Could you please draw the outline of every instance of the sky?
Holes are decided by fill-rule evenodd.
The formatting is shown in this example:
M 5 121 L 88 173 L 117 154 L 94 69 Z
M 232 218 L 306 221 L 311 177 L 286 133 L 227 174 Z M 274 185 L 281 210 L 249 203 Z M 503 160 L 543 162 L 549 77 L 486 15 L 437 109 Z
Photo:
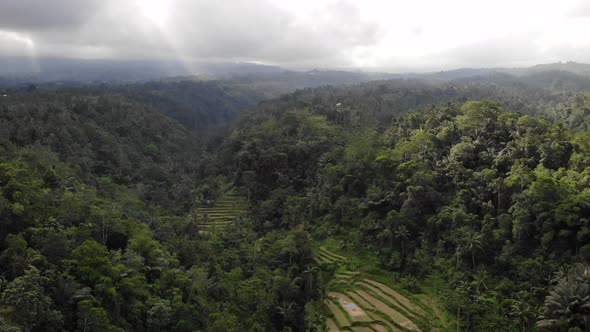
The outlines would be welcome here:
M 410 0 L 136 0 L 0 0 L 0 55 L 34 58 L 45 57 L 122 60 L 153 59 L 193 62 L 251 62 L 275 65 L 296 69 L 355 69 L 396 72 L 417 72 L 469 67 L 515 67 L 562 61 L 590 62 L 590 0 Z

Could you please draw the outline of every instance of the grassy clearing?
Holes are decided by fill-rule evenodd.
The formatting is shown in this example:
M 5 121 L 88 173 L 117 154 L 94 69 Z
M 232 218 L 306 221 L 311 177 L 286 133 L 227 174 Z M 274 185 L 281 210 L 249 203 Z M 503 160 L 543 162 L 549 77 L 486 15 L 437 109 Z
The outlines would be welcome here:
M 420 286 L 421 290 L 419 294 L 409 292 L 392 280 L 390 273 L 379 269 L 374 268 L 371 272 L 370 279 L 378 282 L 395 291 L 409 300 L 413 305 L 421 308 L 428 318 L 429 324 L 428 328 L 445 331 L 452 331 L 455 324 L 453 316 L 439 309 L 440 305 L 436 301 L 436 290 L 448 288 L 448 284 L 435 276 L 431 276 L 423 281 Z
M 368 279 L 364 281 L 381 290 L 383 292 L 388 294 L 396 299 L 401 304 L 421 314 L 426 314 L 422 308 L 415 305 L 406 297 L 384 284 L 374 280 Z
M 358 279 L 360 278 L 360 274 L 359 274 L 356 272 L 351 272 L 338 270 L 335 274 L 336 281 L 337 280 L 344 280 L 350 283 L 352 283 Z
M 321 247 L 320 246 L 319 251 L 324 253 L 329 256 L 334 258 L 336 260 L 345 261 L 346 259 L 346 257 L 339 255 L 336 254 L 330 251 L 323 247 Z
M 340 307 L 330 300 L 324 300 L 325 303 L 328 307 L 332 315 L 335 322 L 339 328 L 343 328 L 352 325 Z
M 204 225 L 209 225 L 211 226 L 222 225 L 224 226 L 233 223 L 230 221 L 211 221 L 205 224 L 201 224 Z
M 199 232 L 200 234 L 209 235 L 213 234 L 211 231 L 221 230 L 227 226 L 235 222 L 238 216 L 243 214 L 247 205 L 242 197 L 233 192 L 229 192 L 216 201 L 213 207 L 203 207 L 197 208 L 195 212 L 194 212 L 197 219 L 197 226 L 202 229 L 204 233 Z
M 378 300 L 384 303 L 388 306 L 402 315 L 406 317 L 410 320 L 415 320 L 416 317 L 401 307 L 394 301 L 386 295 L 367 286 L 367 284 L 359 283 L 357 285 L 359 289 L 365 292 L 373 297 Z
M 367 302 L 366 301 L 365 299 L 361 297 L 357 294 L 353 292 L 348 292 L 347 295 L 352 299 L 359 305 L 363 308 L 368 309 L 372 307 L 372 305 Z
M 363 298 L 359 295 L 353 291 L 350 291 L 345 294 L 351 298 L 357 304 L 366 311 L 369 316 L 372 320 L 372 326 L 377 325 L 375 326 L 380 326 L 383 331 L 401 331 L 399 328 L 392 324 L 387 321 L 382 320 L 380 315 L 376 313 L 374 307 L 370 304 Z
M 331 264 L 342 265 L 345 260 L 346 259 L 342 256 L 334 254 L 327 250 L 321 247 L 316 251 L 316 261 L 319 261 L 320 263 Z
M 323 252 L 318 252 L 318 256 L 322 257 L 324 260 L 332 262 L 336 262 L 337 260 Z
M 328 264 L 333 264 L 337 263 L 335 262 L 326 256 L 324 256 L 320 254 L 315 257 L 318 258 L 321 263 Z
M 234 218 L 234 213 L 230 212 L 210 212 L 206 214 L 209 219 L 226 218 Z
M 413 322 L 407 317 L 398 311 L 392 308 L 383 302 L 373 296 L 367 292 L 362 290 L 356 292 L 367 302 L 373 307 L 377 310 L 387 315 L 391 322 L 403 326 L 408 326 L 413 325 Z
M 332 239 L 324 242 L 316 248 L 316 260 L 325 264 L 333 264 L 338 266 L 330 287 L 334 293 L 330 293 L 333 305 L 339 306 L 342 313 L 348 320 L 350 325 L 340 326 L 340 330 L 353 331 L 405 332 L 412 331 L 450 331 L 449 326 L 453 325 L 447 314 L 438 309 L 433 295 L 436 293 L 429 288 L 430 283 L 426 281 L 424 287 L 420 287 L 425 293 L 417 294 L 411 293 L 395 282 L 391 273 L 378 268 L 378 263 L 374 255 L 352 255 L 346 258 L 341 251 L 337 240 Z M 357 305 L 366 315 L 362 320 L 356 319 L 345 309 L 344 305 L 351 302 Z M 440 289 L 434 284 L 433 288 Z
M 336 332 L 340 331 L 340 330 L 332 318 L 328 318 L 326 323 L 326 327 L 328 332 Z
M 433 326 L 437 327 L 436 331 L 455 331 L 454 327 L 456 326 L 456 317 L 448 312 L 441 310 L 442 305 L 437 300 L 437 294 L 442 290 L 449 287 L 448 283 L 439 276 L 435 275 L 431 275 L 425 280 L 421 286 L 423 293 L 416 296 L 416 300 L 428 309 L 432 310 L 432 314 L 436 319 Z
M 353 322 L 368 322 L 372 321 L 365 311 L 363 310 L 361 306 L 344 294 L 336 292 L 330 292 L 329 296 L 337 300 L 340 306 L 350 317 Z
M 391 331 L 386 326 L 374 323 L 374 324 L 371 325 L 371 327 L 374 331 L 379 332 L 386 332 Z
M 426 315 L 420 307 L 415 306 L 410 302 L 408 306 L 401 303 L 397 298 L 393 297 L 390 293 L 386 293 L 381 289 L 367 282 L 370 279 L 366 279 L 359 283 L 360 286 L 373 295 L 387 303 L 389 305 L 413 320 L 418 319 L 427 320 Z M 418 311 L 413 310 L 416 307 Z
M 322 260 L 328 262 L 326 263 L 338 264 L 338 265 L 342 264 L 342 262 L 332 257 L 321 252 L 316 254 L 318 255 L 317 256 L 321 258 Z

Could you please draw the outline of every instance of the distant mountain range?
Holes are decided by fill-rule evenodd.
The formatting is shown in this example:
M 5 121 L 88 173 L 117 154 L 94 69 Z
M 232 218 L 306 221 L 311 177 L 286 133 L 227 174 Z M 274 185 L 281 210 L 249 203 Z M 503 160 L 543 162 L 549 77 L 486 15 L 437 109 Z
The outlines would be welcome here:
M 7 84 L 59 82 L 65 83 L 128 82 L 143 81 L 174 77 L 189 77 L 201 79 L 235 79 L 263 81 L 289 80 L 296 79 L 315 82 L 311 85 L 359 83 L 372 80 L 411 78 L 418 78 L 444 81 L 502 73 L 518 76 L 550 71 L 562 71 L 584 76 L 590 76 L 590 64 L 567 62 L 544 64 L 521 68 L 461 68 L 453 70 L 427 73 L 388 73 L 357 71 L 322 70 L 302 71 L 294 71 L 275 66 L 252 63 L 210 63 L 200 62 L 184 63 L 180 61 L 148 60 L 89 60 L 54 58 L 42 58 L 34 60 L 20 57 L 0 57 L 0 84 Z
M 34 60 L 20 57 L 0 57 L 0 81 L 17 83 L 30 82 L 40 83 L 53 82 L 71 83 L 78 82 L 110 82 L 132 82 L 154 80 L 168 77 L 196 75 L 204 77 L 219 78 L 256 73 L 279 73 L 284 71 L 281 67 L 246 63 L 184 63 L 180 61 L 140 60 L 89 60 L 54 58 L 43 58 Z

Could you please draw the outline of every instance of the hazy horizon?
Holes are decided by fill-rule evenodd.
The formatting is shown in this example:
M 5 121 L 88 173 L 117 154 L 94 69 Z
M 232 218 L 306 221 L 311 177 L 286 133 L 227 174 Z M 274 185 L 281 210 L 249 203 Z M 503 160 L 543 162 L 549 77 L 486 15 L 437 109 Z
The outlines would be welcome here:
M 356 70 L 399 73 L 440 71 L 462 68 L 520 67 L 564 61 L 590 62 L 590 42 L 582 36 L 590 25 L 590 4 L 580 0 L 568 0 L 559 2 L 525 0 L 515 4 L 504 0 L 488 4 L 461 0 L 442 2 L 424 0 L 407 3 L 402 2 L 332 0 L 288 2 L 273 0 L 224 1 L 154 0 L 131 1 L 123 3 L 112 0 L 72 1 L 9 0 L 0 3 L 0 56 L 23 57 L 34 61 L 41 58 L 59 58 L 105 60 L 138 60 L 180 62 L 190 71 L 192 64 L 200 62 L 253 63 L 279 66 L 289 69 L 327 69 Z

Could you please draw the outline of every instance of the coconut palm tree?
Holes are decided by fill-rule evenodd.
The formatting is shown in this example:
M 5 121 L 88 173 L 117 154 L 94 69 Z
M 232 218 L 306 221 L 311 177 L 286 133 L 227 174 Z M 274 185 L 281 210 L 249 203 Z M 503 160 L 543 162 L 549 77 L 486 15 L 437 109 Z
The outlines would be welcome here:
M 406 226 L 404 225 L 400 225 L 394 233 L 395 237 L 401 241 L 401 254 L 403 258 L 404 256 L 405 248 L 404 250 L 405 241 L 409 239 L 410 233 Z
M 563 277 L 559 280 L 557 284 L 545 299 L 545 304 L 542 309 L 543 313 L 542 318 L 538 325 L 558 326 L 564 324 L 569 327 L 575 327 L 582 328 L 586 331 L 590 331 L 590 267 L 582 264 L 579 264 L 574 267 Z
M 587 332 L 590 327 L 590 286 L 587 282 L 577 279 L 570 278 L 566 279 L 562 279 L 549 294 L 546 298 L 543 309 L 543 319 L 539 324 L 552 326 L 564 324 L 569 327 L 583 327 Z
M 473 231 L 468 234 L 466 239 L 465 240 L 465 245 L 468 250 L 470 250 L 473 265 L 474 269 L 476 265 L 475 258 L 475 251 L 481 249 L 482 243 L 482 235 L 475 231 Z
M 533 319 L 534 319 L 535 315 L 533 308 L 527 303 L 523 301 L 518 301 L 511 306 L 510 315 L 517 320 L 522 331 L 524 332 L 530 324 Z
M 488 288 L 487 283 L 489 277 L 488 273 L 484 270 L 483 269 L 479 269 L 476 273 L 473 274 L 473 284 L 477 293 L 480 294 L 482 288 L 486 289 Z
M 282 304 L 277 306 L 277 310 L 279 315 L 283 316 L 284 321 L 286 322 L 290 321 L 295 312 L 295 303 L 293 302 L 285 303 L 287 302 L 283 301 Z
M 313 288 L 313 284 L 314 276 L 319 270 L 317 266 L 313 265 L 308 265 L 304 271 L 303 272 L 307 277 L 309 288 L 310 292 Z

